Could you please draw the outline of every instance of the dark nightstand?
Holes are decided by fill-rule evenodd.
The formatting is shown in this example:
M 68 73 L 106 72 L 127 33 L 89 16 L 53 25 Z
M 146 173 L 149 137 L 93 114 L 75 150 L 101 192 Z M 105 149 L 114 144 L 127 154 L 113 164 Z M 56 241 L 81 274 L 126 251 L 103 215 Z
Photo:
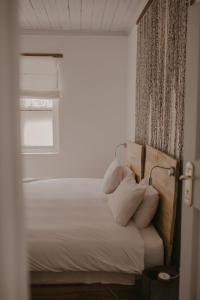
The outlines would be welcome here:
M 179 278 L 179 273 L 177 268 L 176 267 L 166 266 L 161 266 L 157 267 L 153 267 L 145 270 L 144 271 L 142 275 L 142 281 L 141 290 L 142 300 L 178 300 Z

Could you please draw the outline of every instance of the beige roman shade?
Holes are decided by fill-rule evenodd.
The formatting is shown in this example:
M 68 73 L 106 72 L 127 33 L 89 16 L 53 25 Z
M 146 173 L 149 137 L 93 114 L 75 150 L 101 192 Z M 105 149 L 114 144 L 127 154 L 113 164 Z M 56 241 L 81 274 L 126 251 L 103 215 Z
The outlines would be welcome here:
M 21 97 L 28 98 L 53 99 L 57 99 L 61 98 L 61 87 L 60 64 L 60 59 L 53 57 L 47 57 L 21 56 L 20 75 L 20 79 Z

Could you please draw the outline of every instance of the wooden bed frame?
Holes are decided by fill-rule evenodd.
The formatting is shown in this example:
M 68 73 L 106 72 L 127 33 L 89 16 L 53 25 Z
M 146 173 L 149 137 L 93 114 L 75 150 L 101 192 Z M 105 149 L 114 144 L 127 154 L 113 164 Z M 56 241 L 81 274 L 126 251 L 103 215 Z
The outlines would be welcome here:
M 153 171 L 152 175 L 153 185 L 158 191 L 160 196 L 159 207 L 156 215 L 153 222 L 163 241 L 165 254 L 165 263 L 169 264 L 171 259 L 173 246 L 174 230 L 175 225 L 177 192 L 178 163 L 175 159 L 164 153 L 148 145 L 145 147 L 141 145 L 128 141 L 127 140 L 126 157 L 127 163 L 130 168 L 135 172 L 138 182 L 144 177 L 149 178 L 152 167 L 157 166 L 164 167 L 168 168 L 173 167 L 175 171 L 175 176 L 169 176 L 167 171 L 162 169 L 157 168 Z
M 31 288 L 32 300 L 42 300 L 49 299 L 47 300 L 72 299 L 102 299 L 106 300 L 115 299 L 139 299 L 140 282 L 137 280 L 135 286 L 129 286 L 106 284 L 85 284 L 39 285 L 32 285 Z M 169 262 L 171 256 L 173 239 L 176 205 L 176 177 L 169 177 L 166 170 L 155 169 L 153 173 L 153 184 L 160 194 L 160 205 L 156 216 L 154 222 L 163 240 L 165 248 L 165 253 L 166 261 Z M 144 176 L 149 177 L 151 168 L 156 165 L 168 167 L 174 167 L 177 171 L 177 161 L 165 154 L 149 146 L 146 147 L 146 160 L 145 157 L 145 149 L 144 147 L 133 142 L 127 141 L 126 154 L 126 160 L 127 164 L 135 173 L 139 182 Z
M 129 167 L 133 170 L 136 176 L 136 178 L 138 182 L 143 178 L 144 174 L 144 165 L 145 159 L 144 155 L 145 153 L 144 149 L 145 150 L 144 146 L 140 145 L 130 141 L 127 141 L 126 154 L 126 162 Z
M 146 146 L 145 157 L 145 169 L 144 174 L 145 178 L 149 177 L 151 169 L 155 166 L 159 166 L 168 168 L 173 167 L 175 171 L 175 175 L 170 177 L 167 171 L 159 168 L 155 168 L 152 173 L 152 183 L 154 187 L 158 190 L 160 199 L 159 202 L 159 207 L 156 215 L 154 219 L 154 224 L 162 239 L 164 244 L 165 254 L 165 263 L 169 264 L 171 259 L 173 244 L 174 232 L 176 212 L 177 188 L 178 164 L 177 160 L 154 148 L 150 146 Z

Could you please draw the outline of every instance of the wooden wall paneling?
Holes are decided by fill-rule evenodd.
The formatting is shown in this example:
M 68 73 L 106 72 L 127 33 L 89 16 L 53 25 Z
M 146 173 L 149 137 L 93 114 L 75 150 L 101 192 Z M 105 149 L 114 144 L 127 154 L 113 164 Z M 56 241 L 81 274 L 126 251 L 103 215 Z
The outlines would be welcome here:
M 139 181 L 143 178 L 144 172 L 144 148 L 143 146 L 130 141 L 128 141 L 127 144 L 126 153 L 127 165 L 135 172 L 137 179 L 137 181 Z
M 146 146 L 145 156 L 146 154 L 145 163 L 145 177 L 149 178 L 150 172 L 153 166 L 157 165 L 169 168 L 169 167 L 173 167 L 175 170 L 175 176 L 169 176 L 168 171 L 163 169 L 155 168 L 152 173 L 153 186 L 158 190 L 160 196 L 159 207 L 156 215 L 154 219 L 154 223 L 157 229 L 163 240 L 165 248 L 165 253 L 166 263 L 170 262 L 171 257 L 172 253 L 174 233 L 175 221 L 176 214 L 177 192 L 177 183 L 178 167 L 178 163 L 175 159 L 156 149 L 149 146 Z

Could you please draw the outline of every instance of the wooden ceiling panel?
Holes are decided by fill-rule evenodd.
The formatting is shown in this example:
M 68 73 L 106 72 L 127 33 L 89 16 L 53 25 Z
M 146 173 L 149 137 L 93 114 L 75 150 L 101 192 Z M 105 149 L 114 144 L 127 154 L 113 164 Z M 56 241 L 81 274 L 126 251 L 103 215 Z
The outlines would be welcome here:
M 102 25 L 102 30 L 105 31 L 110 31 L 115 29 L 111 27 L 113 26 L 112 25 L 116 16 L 116 14 L 120 1 L 121 0 L 108 0 L 107 6 L 105 11 L 103 20 Z
M 108 0 L 104 0 L 100 1 L 98 0 L 94 0 L 93 11 L 92 17 L 91 20 L 91 25 L 90 30 L 95 31 L 101 30 L 103 18 L 104 18 L 105 11 L 107 6 Z
M 70 25 L 71 29 L 76 31 L 81 29 L 81 22 L 82 6 L 82 0 L 71 0 L 69 1 L 70 17 Z
M 57 17 L 58 15 L 61 30 L 70 30 L 71 27 L 70 22 L 70 16 L 69 5 L 69 1 L 63 0 L 56 0 L 57 12 Z
M 130 6 L 132 2 L 131 0 L 120 0 L 120 2 L 118 8 L 116 12 L 116 15 L 112 25 L 116 30 L 121 30 L 123 24 L 123 31 L 124 29 L 124 23 L 126 24 L 128 22 L 127 18 L 127 14 L 129 10 Z
M 74 32 L 82 34 L 87 33 L 92 33 L 127 34 L 135 21 L 134 15 L 137 10 L 141 0 L 20 0 L 20 24 L 22 29 L 40 32 L 45 31 L 54 32 L 65 32 L 74 33 Z
M 95 3 L 94 0 L 83 0 L 82 3 L 82 9 L 81 26 L 81 31 L 90 31 L 91 25 L 91 21 L 93 17 L 94 7 Z

